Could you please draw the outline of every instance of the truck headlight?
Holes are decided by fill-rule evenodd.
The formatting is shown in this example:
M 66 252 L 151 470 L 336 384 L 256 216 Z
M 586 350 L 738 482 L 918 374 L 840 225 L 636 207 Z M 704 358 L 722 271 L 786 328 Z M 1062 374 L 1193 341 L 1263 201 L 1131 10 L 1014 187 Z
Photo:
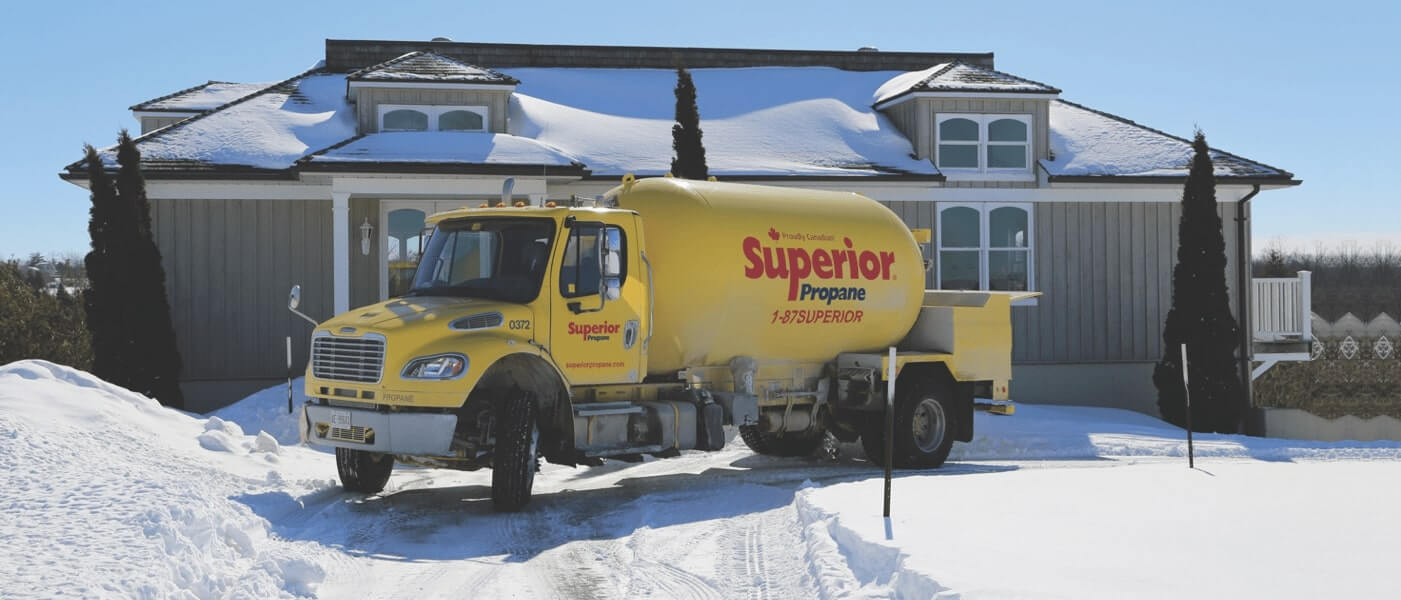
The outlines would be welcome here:
M 468 366 L 468 360 L 466 356 L 459 354 L 440 354 L 416 358 L 410 361 L 403 370 L 401 376 L 406 379 L 423 379 L 442 380 L 455 379 L 465 374 Z

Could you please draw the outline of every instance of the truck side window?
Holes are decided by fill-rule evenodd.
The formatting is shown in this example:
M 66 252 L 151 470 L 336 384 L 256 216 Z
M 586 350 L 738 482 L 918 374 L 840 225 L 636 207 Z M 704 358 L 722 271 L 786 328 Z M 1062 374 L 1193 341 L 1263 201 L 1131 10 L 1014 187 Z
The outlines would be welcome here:
M 599 247 L 604 231 L 612 232 L 616 238 L 623 241 L 619 251 L 623 259 L 622 272 L 626 273 L 626 259 L 625 244 L 620 227 L 606 227 L 599 224 L 576 223 L 566 239 L 566 246 L 559 279 L 559 287 L 561 295 L 566 298 L 573 298 L 600 294 L 602 275 L 599 260 Z

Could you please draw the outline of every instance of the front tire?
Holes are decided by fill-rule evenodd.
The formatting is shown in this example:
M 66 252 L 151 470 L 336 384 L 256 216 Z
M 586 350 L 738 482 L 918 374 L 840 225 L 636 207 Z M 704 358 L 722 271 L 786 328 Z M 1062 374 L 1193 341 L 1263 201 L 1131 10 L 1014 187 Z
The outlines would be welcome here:
M 498 512 L 516 512 L 522 510 L 530 500 L 534 477 L 537 469 L 538 431 L 536 424 L 536 408 L 532 396 L 517 389 L 498 405 L 496 412 L 496 441 L 493 455 L 492 496 L 494 507 Z
M 384 489 L 394 466 L 394 459 L 392 455 L 338 447 L 335 452 L 338 474 L 344 489 L 348 491 L 370 494 L 378 493 Z

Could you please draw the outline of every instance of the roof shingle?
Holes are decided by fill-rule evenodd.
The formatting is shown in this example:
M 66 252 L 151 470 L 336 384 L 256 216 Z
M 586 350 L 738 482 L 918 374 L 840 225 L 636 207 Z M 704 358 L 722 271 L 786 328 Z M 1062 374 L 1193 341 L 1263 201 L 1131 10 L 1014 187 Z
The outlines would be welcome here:
M 961 62 L 938 64 L 925 70 L 908 72 L 893 78 L 877 89 L 874 102 L 879 104 L 913 92 L 970 92 L 1003 93 L 1060 94 L 1061 90 L 1052 86 L 995 70 Z
M 417 51 L 405 54 L 385 62 L 350 73 L 347 77 L 347 81 L 386 81 L 487 84 L 513 85 L 519 82 L 515 79 L 492 70 L 468 64 L 425 51 Z
M 188 88 L 131 106 L 128 110 L 151 112 L 202 112 L 214 109 L 274 85 L 273 83 L 241 83 L 212 81 Z

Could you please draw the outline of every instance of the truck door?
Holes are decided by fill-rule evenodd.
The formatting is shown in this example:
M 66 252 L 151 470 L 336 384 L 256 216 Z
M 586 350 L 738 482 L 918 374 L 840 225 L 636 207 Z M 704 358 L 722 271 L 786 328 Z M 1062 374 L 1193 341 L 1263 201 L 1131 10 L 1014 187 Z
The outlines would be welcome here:
M 630 214 L 615 222 L 574 220 L 563 234 L 552 297 L 551 354 L 573 385 L 638 382 L 644 375 L 640 359 L 644 330 L 642 321 L 647 299 L 645 278 L 641 277 L 634 223 Z

